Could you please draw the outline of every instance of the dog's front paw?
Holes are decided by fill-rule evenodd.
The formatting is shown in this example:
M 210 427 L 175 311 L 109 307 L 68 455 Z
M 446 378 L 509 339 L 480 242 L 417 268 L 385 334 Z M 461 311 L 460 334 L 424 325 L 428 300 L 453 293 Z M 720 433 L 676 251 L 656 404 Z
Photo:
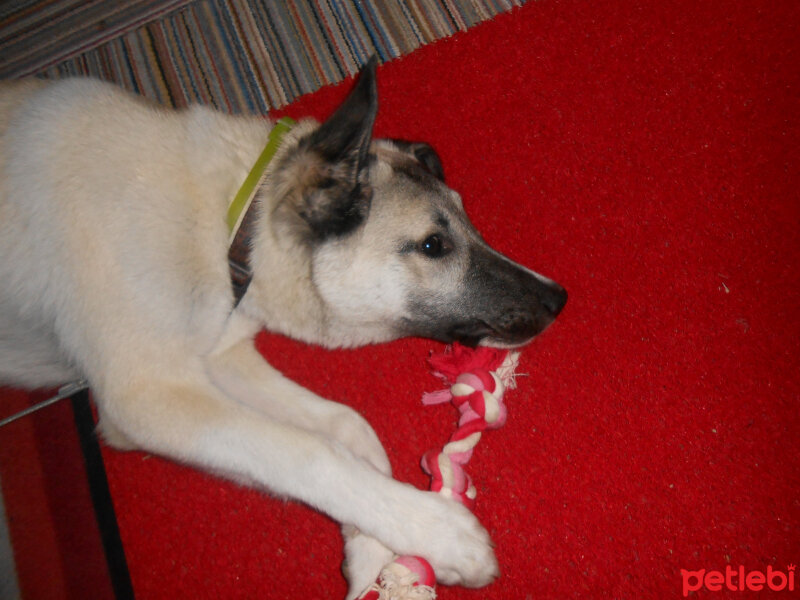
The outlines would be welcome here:
M 481 587 L 492 582 L 499 574 L 498 565 L 489 535 L 473 514 L 462 505 L 431 492 L 424 492 L 424 500 L 416 505 L 416 509 L 405 532 L 416 538 L 412 544 L 409 554 L 417 554 L 426 558 L 431 564 L 436 574 L 437 580 L 446 585 L 458 584 L 467 587 Z
M 459 584 L 468 587 L 482 587 L 492 582 L 500 573 L 491 540 L 487 532 L 472 513 L 464 507 L 450 500 L 445 500 L 451 513 L 446 528 L 433 544 L 428 555 L 439 581 L 447 585 Z
M 345 560 L 343 564 L 343 572 L 348 582 L 349 589 L 346 600 L 354 600 L 372 584 L 376 581 L 382 569 L 394 559 L 394 553 L 375 539 L 361 533 L 352 525 L 343 525 L 342 531 L 345 542 Z

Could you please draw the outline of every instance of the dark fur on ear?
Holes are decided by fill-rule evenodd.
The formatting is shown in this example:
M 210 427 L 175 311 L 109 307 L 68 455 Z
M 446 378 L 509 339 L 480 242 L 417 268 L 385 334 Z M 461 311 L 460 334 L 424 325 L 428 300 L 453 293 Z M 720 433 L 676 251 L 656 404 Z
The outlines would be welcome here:
M 316 182 L 305 190 L 300 214 L 318 238 L 345 234 L 357 227 L 365 218 L 369 209 L 371 194 L 365 175 L 368 159 L 373 127 L 377 111 L 377 94 L 376 75 L 377 59 L 374 55 L 361 71 L 357 82 L 351 92 L 339 108 L 315 131 L 301 142 L 301 147 L 319 158 Z
M 397 148 L 406 153 L 411 155 L 425 170 L 438 179 L 444 182 L 444 170 L 440 159 L 437 153 L 429 144 L 422 142 L 409 142 L 404 140 L 392 139 Z

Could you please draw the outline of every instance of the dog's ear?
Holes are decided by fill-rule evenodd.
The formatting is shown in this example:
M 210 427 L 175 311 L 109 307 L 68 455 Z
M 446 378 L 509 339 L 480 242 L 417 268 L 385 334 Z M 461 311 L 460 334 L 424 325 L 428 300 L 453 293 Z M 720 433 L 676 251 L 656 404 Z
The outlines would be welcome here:
M 412 152 L 419 162 L 432 174 L 441 181 L 444 181 L 444 170 L 440 158 L 434 149 L 429 144 L 422 142 L 412 144 Z
M 344 234 L 356 227 L 365 217 L 369 207 L 371 193 L 367 184 L 366 171 L 373 127 L 377 111 L 377 94 L 376 75 L 377 59 L 374 55 L 362 70 L 352 91 L 341 105 L 306 141 L 306 149 L 318 158 L 318 176 L 315 183 L 304 190 L 301 215 L 318 237 Z
M 440 158 L 436 152 L 429 144 L 422 142 L 409 142 L 404 140 L 394 139 L 391 141 L 402 151 L 410 155 L 427 171 L 438 179 L 444 182 L 444 170 Z

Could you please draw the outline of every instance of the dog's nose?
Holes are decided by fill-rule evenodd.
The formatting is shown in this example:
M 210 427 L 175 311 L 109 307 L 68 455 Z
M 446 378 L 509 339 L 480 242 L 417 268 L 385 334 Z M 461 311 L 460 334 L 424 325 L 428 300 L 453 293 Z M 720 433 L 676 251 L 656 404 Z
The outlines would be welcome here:
M 544 290 L 540 291 L 538 295 L 540 304 L 555 318 L 561 311 L 564 307 L 567 301 L 567 293 L 564 288 L 554 283 L 547 286 Z

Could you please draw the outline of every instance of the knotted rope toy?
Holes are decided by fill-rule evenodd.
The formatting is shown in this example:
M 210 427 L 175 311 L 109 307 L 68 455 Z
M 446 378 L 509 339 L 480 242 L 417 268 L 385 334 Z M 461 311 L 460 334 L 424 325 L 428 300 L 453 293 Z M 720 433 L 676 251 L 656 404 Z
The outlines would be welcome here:
M 475 505 L 476 490 L 464 467 L 469 460 L 484 431 L 501 427 L 506 422 L 507 412 L 503 399 L 505 390 L 515 387 L 514 372 L 518 362 L 519 353 L 489 348 L 470 349 L 455 343 L 442 353 L 432 355 L 428 361 L 434 373 L 450 387 L 439 391 L 425 394 L 422 401 L 426 406 L 451 402 L 459 411 L 458 427 L 442 449 L 428 451 L 421 460 L 422 469 L 431 477 L 430 489 L 471 508 Z M 358 600 L 432 600 L 436 598 L 434 573 L 429 563 L 421 557 L 403 556 L 397 558 L 382 570 L 377 581 L 360 596 Z

